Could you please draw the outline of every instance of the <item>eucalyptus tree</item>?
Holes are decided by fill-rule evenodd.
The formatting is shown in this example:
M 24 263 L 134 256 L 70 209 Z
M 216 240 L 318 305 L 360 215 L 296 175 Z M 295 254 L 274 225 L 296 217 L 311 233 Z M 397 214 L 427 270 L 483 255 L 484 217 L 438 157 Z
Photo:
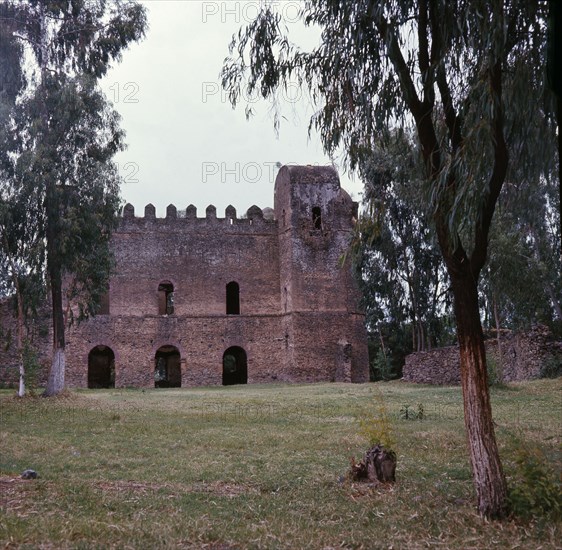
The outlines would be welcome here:
M 448 283 L 444 280 L 444 269 L 433 229 L 430 222 L 429 210 L 423 203 L 422 197 L 423 171 L 418 152 L 412 137 L 402 132 L 397 132 L 375 147 L 371 153 L 360 162 L 359 170 L 365 185 L 363 200 L 364 212 L 360 217 L 352 247 L 358 268 L 366 309 L 368 327 L 372 330 L 375 326 L 390 323 L 405 331 L 407 324 L 411 329 L 412 351 L 422 351 L 431 346 L 447 294 Z
M 560 240 L 560 214 L 557 207 L 558 181 L 552 177 L 542 178 L 532 184 L 510 183 L 503 189 L 490 234 L 489 261 L 483 272 L 482 291 L 484 295 L 487 316 L 497 328 L 516 329 L 538 323 L 551 325 L 562 324 L 562 257 L 558 252 Z
M 4 2 L 0 15 L 0 26 L 23 46 L 27 84 L 10 115 L 10 130 L 3 145 L 7 177 L 4 192 L 9 204 L 25 204 L 25 218 L 19 220 L 19 237 L 26 245 L 21 248 L 27 268 L 44 272 L 51 294 L 53 334 L 53 357 L 45 395 L 55 395 L 64 389 L 65 355 L 65 312 L 63 308 L 63 281 L 72 280 L 68 297 L 76 297 L 84 314 L 92 309 L 107 280 L 110 260 L 108 243 L 118 206 L 119 176 L 111 157 L 123 147 L 123 133 L 119 126 L 119 117 L 98 88 L 98 81 L 107 71 L 111 63 L 120 59 L 123 51 L 129 44 L 142 38 L 146 27 L 145 9 L 135 1 L 103 0 L 21 0 Z
M 278 12 L 266 1 L 255 18 L 232 39 L 231 56 L 222 68 L 222 81 L 233 105 L 257 90 L 264 97 L 277 98 L 286 86 L 295 81 L 308 89 L 317 109 L 308 128 L 319 132 L 326 152 L 332 153 L 342 146 L 352 169 L 391 128 L 413 122 L 424 161 L 425 180 L 440 248 L 451 282 L 460 352 L 465 424 L 479 512 L 487 517 L 503 517 L 507 512 L 507 487 L 496 443 L 487 381 L 486 362 L 478 300 L 478 279 L 487 257 L 489 231 L 497 199 L 510 169 L 510 149 L 518 143 L 517 156 L 511 161 L 539 173 L 554 157 L 554 122 L 545 113 L 550 107 L 544 84 L 547 2 L 520 0 L 416 0 L 356 0 L 306 0 L 299 15 L 303 24 L 321 30 L 319 46 L 304 52 L 291 42 Z M 542 132 L 542 140 L 533 139 Z
M 5 148 L 0 148 L 0 208 L 0 297 L 11 295 L 15 295 L 16 309 L 16 327 L 15 344 L 19 370 L 19 383 L 18 396 L 23 397 L 26 391 L 23 351 L 25 306 L 21 284 L 21 268 L 16 260 L 18 239 L 15 238 L 12 222 L 14 204 L 9 204 L 8 200 L 6 180 L 8 176 L 4 169 L 7 159 Z M 9 132 L 10 115 L 18 96 L 25 84 L 25 80 L 23 64 L 23 46 L 12 34 L 6 26 L 0 24 L 0 144 L 5 142 Z M 0 6 L 0 16 L 7 15 L 7 11 L 4 6 Z M 3 341 L 1 345 L 8 345 Z

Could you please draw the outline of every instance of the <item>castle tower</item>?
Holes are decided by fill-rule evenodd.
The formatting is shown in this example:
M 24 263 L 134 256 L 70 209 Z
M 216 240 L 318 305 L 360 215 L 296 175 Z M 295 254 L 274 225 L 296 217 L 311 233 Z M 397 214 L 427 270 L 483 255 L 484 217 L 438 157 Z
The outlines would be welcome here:
M 285 367 L 295 378 L 313 381 L 326 379 L 326 371 L 334 381 L 368 381 L 368 359 L 363 314 L 359 310 L 359 295 L 348 261 L 342 266 L 342 260 L 347 250 L 358 206 L 341 187 L 336 171 L 332 167 L 284 166 L 278 174 L 275 185 L 275 214 L 278 221 L 281 307 L 283 315 L 287 350 Z

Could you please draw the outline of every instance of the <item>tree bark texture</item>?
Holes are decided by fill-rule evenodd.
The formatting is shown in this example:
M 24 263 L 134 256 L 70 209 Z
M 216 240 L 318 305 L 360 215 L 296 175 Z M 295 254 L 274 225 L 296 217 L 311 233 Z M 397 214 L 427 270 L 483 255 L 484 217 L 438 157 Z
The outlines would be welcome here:
M 46 212 L 47 268 L 51 290 L 53 329 L 53 356 L 46 389 L 43 395 L 47 397 L 55 395 L 64 390 L 65 372 L 65 327 L 62 300 L 62 268 L 58 250 L 59 242 L 58 228 L 60 213 L 58 206 L 57 188 L 53 174 L 48 172 L 44 174 L 46 187 L 45 204 Z M 47 25 L 47 18 L 44 4 L 40 2 L 39 7 L 41 32 L 40 33 L 41 57 L 40 61 L 41 73 L 41 85 L 45 85 L 47 77 L 48 44 Z M 45 98 L 43 98 L 41 115 L 44 133 L 49 131 L 49 119 Z
M 478 307 L 477 284 L 469 274 L 463 276 L 451 274 L 460 354 L 461 383 L 463 392 L 464 418 L 472 471 L 477 497 L 479 512 L 486 517 L 501 518 L 507 514 L 507 486 L 500 459 L 495 437 L 489 393 L 484 342 Z
M 65 373 L 65 326 L 62 293 L 62 270 L 61 261 L 58 249 L 59 243 L 58 227 L 60 214 L 58 205 L 56 184 L 48 179 L 46 193 L 46 204 L 47 218 L 46 222 L 47 250 L 47 265 L 51 294 L 53 337 L 53 347 L 52 362 L 47 385 L 44 396 L 49 397 L 64 391 Z
M 5 228 L 3 231 L 3 243 L 8 261 L 11 274 L 14 286 L 16 292 L 17 310 L 16 341 L 16 346 L 19 369 L 19 380 L 18 397 L 24 397 L 26 392 L 25 381 L 25 369 L 23 353 L 24 312 L 23 303 L 23 298 L 16 269 L 10 250 Z
M 44 396 L 48 397 L 58 394 L 64 390 L 65 377 L 65 328 L 62 298 L 62 277 L 61 268 L 55 243 L 56 236 L 55 221 L 52 216 L 48 216 L 47 225 L 48 269 L 51 288 L 53 328 L 53 351 L 52 362 L 47 385 Z

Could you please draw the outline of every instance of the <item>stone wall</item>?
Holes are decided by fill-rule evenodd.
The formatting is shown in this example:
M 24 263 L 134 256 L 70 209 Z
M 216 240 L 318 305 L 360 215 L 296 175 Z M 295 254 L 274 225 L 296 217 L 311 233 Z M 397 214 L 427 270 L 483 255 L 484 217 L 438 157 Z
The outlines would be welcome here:
M 562 362 L 562 342 L 554 340 L 547 327 L 537 326 L 528 331 L 503 334 L 500 339 L 501 355 L 498 349 L 498 342 L 496 338 L 489 338 L 485 342 L 487 356 L 492 359 L 490 366 L 494 366 L 498 372 L 503 372 L 502 382 L 509 382 L 539 378 L 545 361 L 550 357 L 556 357 Z M 459 362 L 459 350 L 456 345 L 424 352 L 419 352 L 407 355 L 403 369 L 403 380 L 409 382 L 442 385 L 454 385 L 460 383 Z
M 132 205 L 125 205 L 122 219 L 112 239 L 115 269 L 110 281 L 104 314 L 73 327 L 67 332 L 67 386 L 88 388 L 90 363 L 102 370 L 106 360 L 113 370 L 115 386 L 154 387 L 158 354 L 178 354 L 181 373 L 176 377 L 178 360 L 174 359 L 174 380 L 180 379 L 182 386 L 223 384 L 223 356 L 233 347 L 243 350 L 248 383 L 343 381 L 363 382 L 368 380 L 367 340 L 363 314 L 358 308 L 359 294 L 349 266 L 341 266 L 340 259 L 347 248 L 358 206 L 341 187 L 337 173 L 332 168 L 291 166 L 281 168 L 275 184 L 274 210 L 252 206 L 241 219 L 232 206 L 227 207 L 223 217 L 218 217 L 215 206 L 208 206 L 203 217 L 199 217 L 193 204 L 180 211 L 173 205 L 168 206 L 165 218 L 157 218 L 153 205 L 146 205 L 143 217 L 136 216 Z M 237 284 L 239 312 L 228 311 L 227 288 L 230 282 Z M 163 312 L 163 288 L 173 291 L 173 309 Z M 91 362 L 91 353 L 99 354 Z

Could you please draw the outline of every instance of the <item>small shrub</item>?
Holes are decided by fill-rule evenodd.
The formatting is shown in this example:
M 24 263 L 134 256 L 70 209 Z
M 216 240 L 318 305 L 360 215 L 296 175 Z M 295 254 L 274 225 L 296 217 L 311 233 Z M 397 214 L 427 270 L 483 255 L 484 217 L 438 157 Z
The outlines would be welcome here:
M 366 411 L 358 418 L 359 428 L 359 434 L 365 438 L 369 447 L 373 447 L 379 444 L 390 452 L 394 447 L 395 443 L 392 432 L 391 424 L 386 406 L 380 397 L 375 410 L 376 411 Z
M 541 366 L 540 374 L 540 378 L 556 378 L 562 375 L 562 354 L 554 353 L 545 358 Z
M 12 330 L 10 329 L 9 328 L 5 334 L 4 330 L 0 327 L 0 341 L 5 352 L 9 351 L 12 345 Z
M 370 366 L 371 370 L 371 379 L 374 381 L 380 380 L 387 381 L 396 378 L 396 372 L 393 367 L 390 357 L 387 357 L 382 350 L 379 350 L 375 357 L 372 361 Z
M 486 360 L 488 380 L 488 386 L 495 386 L 501 383 L 501 382 L 498 370 L 498 366 L 496 358 L 492 355 L 486 353 Z
M 357 462 L 351 457 L 351 466 L 347 476 L 353 481 L 366 480 L 372 482 L 395 482 L 396 454 L 393 449 L 395 443 L 387 409 L 382 396 L 378 396 L 375 411 L 365 411 L 359 418 L 359 434 L 364 437 L 369 447 L 362 460 Z
M 510 506 L 514 514 L 527 519 L 534 518 L 551 519 L 555 521 L 562 519 L 562 484 L 547 459 L 543 451 L 536 446 L 520 445 L 515 452 L 515 475 L 514 484 L 509 493 Z
M 425 412 L 423 404 L 419 403 L 417 406 L 417 410 L 414 410 L 412 406 L 408 404 L 403 405 L 400 410 L 399 415 L 401 419 L 406 420 L 423 420 L 425 417 Z
M 30 341 L 26 339 L 23 346 L 23 361 L 25 373 L 25 377 L 26 389 L 32 394 L 37 390 L 38 386 L 40 372 L 42 368 L 37 351 Z

